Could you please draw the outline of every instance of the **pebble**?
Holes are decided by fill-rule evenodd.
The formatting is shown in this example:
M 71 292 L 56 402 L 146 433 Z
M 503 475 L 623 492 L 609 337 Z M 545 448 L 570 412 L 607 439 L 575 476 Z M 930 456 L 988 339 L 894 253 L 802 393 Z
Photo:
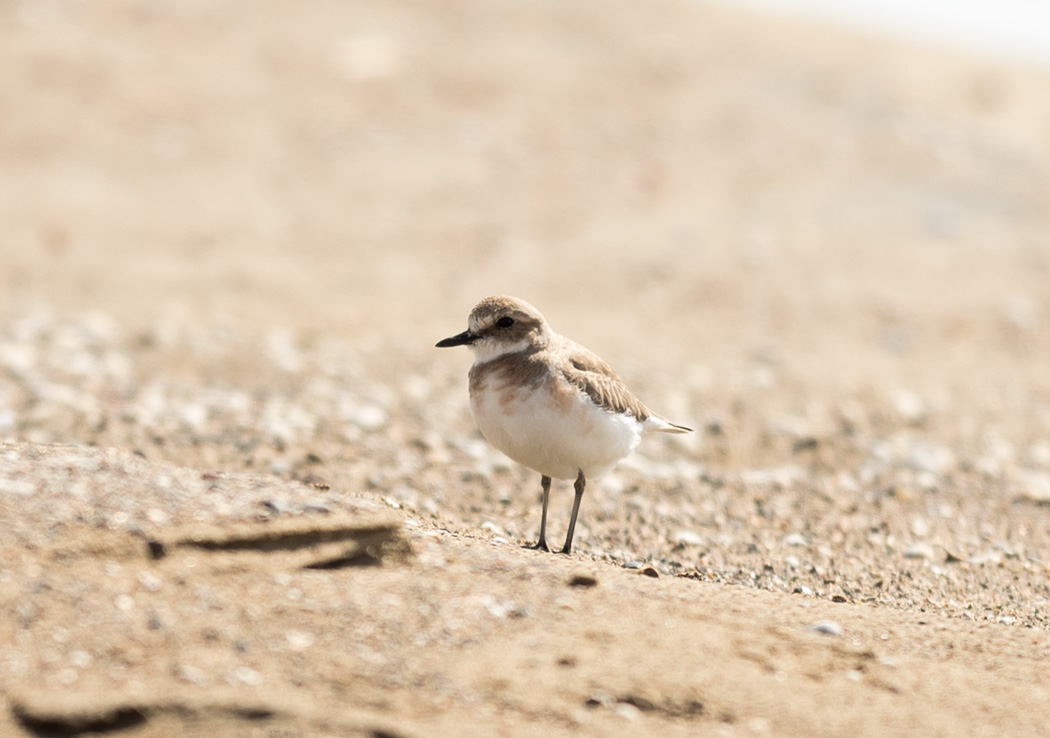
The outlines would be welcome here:
M 0 478 L 0 494 L 8 494 L 16 496 L 27 496 L 32 495 L 35 491 L 35 485 L 29 482 L 15 479 L 8 479 Z
M 289 630 L 284 634 L 291 650 L 296 651 L 302 651 L 312 646 L 315 641 L 315 637 L 312 633 L 296 630 Z
M 784 489 L 788 489 L 806 480 L 807 474 L 802 468 L 796 465 L 784 465 L 779 467 L 760 469 L 745 469 L 739 473 L 740 481 L 747 486 L 765 487 L 769 486 Z
M 363 430 L 370 432 L 378 430 L 385 426 L 389 420 L 389 416 L 387 412 L 377 405 L 369 404 L 361 407 L 351 416 L 350 421 Z
M 160 590 L 163 585 L 163 581 L 156 575 L 148 571 L 141 571 L 138 576 L 139 583 L 148 591 L 153 592 Z
M 17 376 L 28 376 L 33 370 L 37 363 L 37 352 L 33 344 L 25 343 L 3 342 L 0 346 L 0 365 Z
M 930 531 L 929 525 L 926 520 L 918 516 L 912 518 L 910 525 L 910 529 L 913 535 L 920 538 L 924 538 L 929 535 Z
M 891 403 L 895 411 L 904 419 L 912 425 L 920 425 L 925 421 L 928 411 L 926 404 L 917 394 L 906 390 L 897 390 L 891 396 Z
M 520 609 L 515 603 L 508 601 L 502 601 L 491 595 L 487 595 L 481 598 L 481 603 L 492 617 L 499 619 L 503 619 L 509 615 L 515 615 L 519 613 Z
M 87 652 L 83 650 L 74 650 L 70 655 L 70 661 L 76 668 L 84 669 L 90 666 L 93 662 L 92 656 Z
M 406 395 L 416 402 L 423 402 L 430 396 L 432 389 L 432 383 L 427 377 L 416 374 L 406 378 L 403 387 Z
M 182 422 L 192 431 L 201 432 L 204 428 L 208 420 L 209 410 L 205 405 L 197 403 L 193 403 L 182 406 L 180 414 Z
M 747 728 L 753 735 L 769 735 L 772 731 L 771 725 L 768 719 L 760 717 L 755 717 L 747 721 Z
M 593 707 L 598 706 L 606 707 L 616 703 L 617 701 L 615 697 L 610 693 L 603 690 L 593 690 L 587 698 L 586 704 Z
M 620 717 L 632 721 L 636 720 L 641 717 L 642 714 L 640 709 L 636 706 L 632 704 L 623 702 L 617 704 L 614 711 Z
M 990 550 L 984 553 L 975 555 L 969 558 L 968 562 L 975 565 L 994 564 L 1000 564 L 1003 560 L 1003 554 L 995 550 Z
M 673 540 L 679 544 L 696 546 L 700 546 L 704 544 L 704 540 L 697 532 L 686 530 L 681 530 L 674 534 Z
M 942 476 L 950 472 L 956 465 L 955 455 L 946 447 L 936 443 L 923 441 L 912 444 L 908 450 L 907 459 L 909 466 L 916 471 L 925 472 L 938 476 Z
M 200 686 L 205 686 L 212 682 L 205 671 L 193 665 L 184 664 L 179 666 L 177 672 L 180 679 L 186 682 Z
M 303 358 L 299 349 L 296 345 L 296 340 L 292 331 L 285 329 L 272 331 L 266 338 L 266 349 L 269 359 L 282 371 L 289 373 L 299 373 L 303 368 Z
M 228 680 L 232 683 L 239 683 L 251 686 L 257 686 L 263 682 L 263 676 L 257 671 L 249 666 L 242 665 L 234 669 Z
M 1017 495 L 1017 499 L 1038 503 L 1050 503 L 1050 473 L 1030 470 L 1021 470 L 1016 474 L 1017 480 L 1017 485 L 1020 489 Z
M 795 547 L 806 546 L 808 543 L 805 537 L 800 533 L 792 533 L 785 537 L 783 541 L 784 544 L 791 547 Z
M 836 637 L 842 636 L 844 632 L 842 626 L 836 622 L 831 620 L 823 620 L 812 623 L 808 628 L 809 631 L 825 635 Z
M 918 542 L 907 547 L 903 553 L 904 557 L 908 559 L 917 559 L 932 560 L 935 556 L 935 550 L 931 544 L 924 542 Z
M 292 470 L 292 464 L 287 458 L 277 457 L 272 459 L 269 465 L 269 469 L 270 473 L 279 476 L 287 475 Z
M 1045 440 L 1041 440 L 1034 443 L 1028 448 L 1027 455 L 1027 459 L 1029 463 L 1035 466 L 1046 468 L 1050 467 L 1050 441 Z
M 932 491 L 941 486 L 941 478 L 935 474 L 930 472 L 919 472 L 916 476 L 915 481 L 918 487 L 922 488 L 923 490 Z

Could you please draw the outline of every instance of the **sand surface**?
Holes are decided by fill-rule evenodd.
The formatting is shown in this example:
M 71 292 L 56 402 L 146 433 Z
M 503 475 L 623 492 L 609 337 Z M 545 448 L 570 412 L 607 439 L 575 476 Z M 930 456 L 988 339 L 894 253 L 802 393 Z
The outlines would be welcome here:
M 0 6 L 0 606 L 0 734 L 171 736 L 745 736 L 1046 735 L 1050 698 L 1050 73 L 689 2 L 230 2 L 15 2 Z M 435 341 L 461 331 L 476 300 L 503 292 L 532 301 L 555 328 L 604 356 L 655 411 L 698 432 L 655 440 L 587 489 L 571 558 L 526 550 L 539 528 L 539 477 L 495 453 L 475 431 L 465 396 L 469 352 L 433 349 Z M 550 538 L 563 536 L 572 499 L 569 484 L 555 483 Z

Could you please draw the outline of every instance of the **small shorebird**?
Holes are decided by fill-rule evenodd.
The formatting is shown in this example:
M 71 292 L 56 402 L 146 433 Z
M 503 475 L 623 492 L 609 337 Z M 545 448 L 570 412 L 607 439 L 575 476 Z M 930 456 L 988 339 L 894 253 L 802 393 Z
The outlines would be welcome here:
M 470 407 L 480 431 L 491 444 L 512 459 L 541 474 L 542 512 L 539 540 L 534 548 L 548 551 L 545 533 L 551 478 L 574 480 L 575 499 L 562 553 L 569 554 L 586 479 L 606 471 L 633 451 L 644 435 L 651 432 L 684 433 L 692 430 L 657 417 L 630 392 L 621 378 L 597 355 L 551 330 L 542 315 L 528 303 L 514 297 L 496 296 L 481 300 L 468 315 L 468 330 L 436 343 L 436 347 L 469 346 L 476 357 L 469 374 Z

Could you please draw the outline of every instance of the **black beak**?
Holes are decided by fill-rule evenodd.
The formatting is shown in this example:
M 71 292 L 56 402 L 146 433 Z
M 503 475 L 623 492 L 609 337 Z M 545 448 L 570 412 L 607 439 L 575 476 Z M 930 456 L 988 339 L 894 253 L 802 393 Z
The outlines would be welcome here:
M 463 345 L 468 345 L 474 342 L 475 338 L 468 329 L 460 334 L 439 341 L 436 345 L 436 347 L 453 347 Z

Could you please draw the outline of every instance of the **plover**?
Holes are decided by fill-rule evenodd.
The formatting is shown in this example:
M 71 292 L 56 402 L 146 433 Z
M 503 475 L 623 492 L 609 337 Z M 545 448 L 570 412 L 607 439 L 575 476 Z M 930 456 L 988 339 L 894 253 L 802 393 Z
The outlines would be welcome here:
M 533 548 L 549 551 L 545 534 L 551 479 L 574 480 L 575 498 L 562 554 L 571 553 L 574 530 L 587 479 L 603 473 L 632 452 L 645 434 L 652 432 L 685 433 L 692 430 L 657 417 L 635 397 L 609 365 L 591 351 L 552 331 L 543 316 L 532 305 L 511 296 L 491 296 L 478 303 L 468 317 L 468 330 L 438 342 L 436 347 L 470 346 L 476 358 L 469 374 L 470 407 L 481 433 L 495 447 L 515 461 L 541 474 L 542 512 L 539 540 Z

